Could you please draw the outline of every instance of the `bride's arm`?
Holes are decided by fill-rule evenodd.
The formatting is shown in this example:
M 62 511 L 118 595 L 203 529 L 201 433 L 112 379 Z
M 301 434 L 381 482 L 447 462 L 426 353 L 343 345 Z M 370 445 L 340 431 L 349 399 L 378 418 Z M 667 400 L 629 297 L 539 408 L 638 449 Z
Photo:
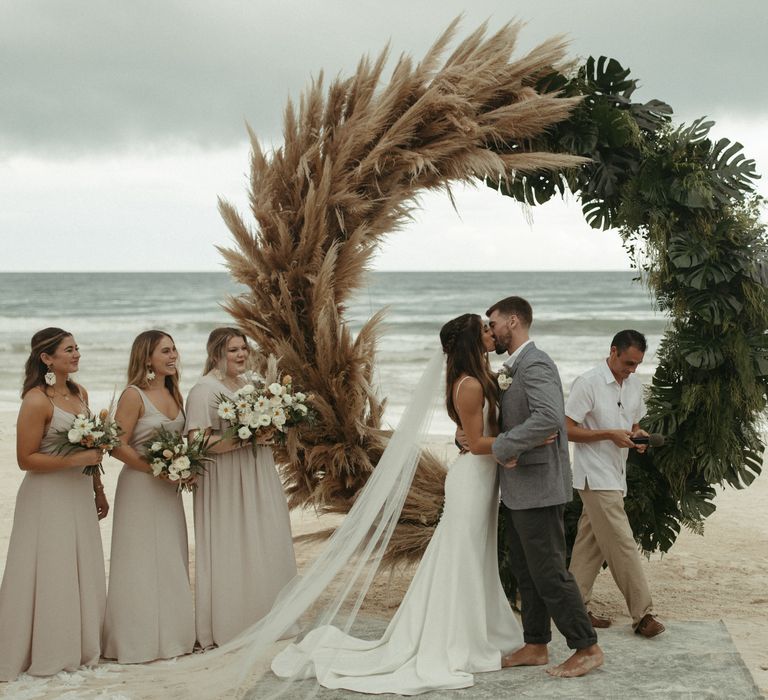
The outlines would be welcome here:
M 483 402 L 484 398 L 482 387 L 479 381 L 471 377 L 463 381 L 455 397 L 454 403 L 461 422 L 461 427 L 466 437 L 470 453 L 478 455 L 491 454 L 491 448 L 494 441 L 494 437 L 483 435 L 484 422 L 483 415 Z

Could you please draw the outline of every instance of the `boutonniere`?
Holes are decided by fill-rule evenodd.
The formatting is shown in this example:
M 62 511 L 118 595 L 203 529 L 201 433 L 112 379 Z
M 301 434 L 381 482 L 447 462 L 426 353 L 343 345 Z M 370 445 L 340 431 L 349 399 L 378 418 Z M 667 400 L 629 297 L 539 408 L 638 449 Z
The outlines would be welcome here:
M 501 391 L 505 391 L 511 386 L 512 382 L 511 370 L 504 365 L 497 374 L 497 382 L 499 387 Z

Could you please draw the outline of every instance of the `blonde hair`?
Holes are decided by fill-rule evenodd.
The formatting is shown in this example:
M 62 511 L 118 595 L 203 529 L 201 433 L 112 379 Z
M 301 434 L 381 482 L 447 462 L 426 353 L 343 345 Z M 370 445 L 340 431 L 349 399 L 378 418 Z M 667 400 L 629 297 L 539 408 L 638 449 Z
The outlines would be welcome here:
M 233 337 L 240 337 L 247 344 L 247 338 L 241 330 L 233 327 L 221 327 L 213 330 L 208 337 L 206 348 L 207 352 L 207 356 L 204 368 L 203 374 L 207 374 L 215 369 L 223 370 L 222 366 L 225 358 L 228 344 Z
M 154 351 L 163 338 L 168 338 L 175 344 L 171 335 L 161 330 L 149 330 L 141 333 L 134 339 L 130 353 L 127 374 L 128 385 L 133 385 L 144 389 L 148 388 L 147 374 L 151 356 Z M 179 386 L 180 373 L 177 365 L 175 375 L 166 375 L 164 382 L 167 389 L 179 407 L 183 408 L 183 400 Z

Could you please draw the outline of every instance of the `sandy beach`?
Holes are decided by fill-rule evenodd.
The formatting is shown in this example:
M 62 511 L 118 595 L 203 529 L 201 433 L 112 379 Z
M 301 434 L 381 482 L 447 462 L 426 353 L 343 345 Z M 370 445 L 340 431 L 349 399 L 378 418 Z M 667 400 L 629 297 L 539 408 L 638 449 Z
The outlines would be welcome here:
M 707 521 L 704 536 L 684 531 L 669 554 L 653 555 L 645 564 L 657 613 L 667 624 L 674 625 L 675 620 L 723 620 L 762 693 L 768 692 L 768 555 L 768 477 L 764 473 L 751 487 L 740 491 L 729 489 L 718 492 L 717 511 Z M 3 570 L 11 530 L 16 492 L 23 476 L 15 461 L 15 413 L 0 412 L 0 575 Z M 389 572 L 380 573 L 366 603 L 366 612 L 378 617 L 389 617 L 400 601 L 412 574 L 412 569 L 403 569 L 390 576 Z M 597 612 L 610 615 L 617 625 L 630 625 L 624 603 L 608 572 L 603 571 L 596 584 Z M 46 681 L 32 681 L 22 687 L 15 683 L 14 695 L 8 685 L 0 683 L 0 697 L 57 698 L 73 690 L 72 681 L 57 677 Z M 132 669 L 120 673 L 121 694 L 103 694 L 101 698 L 168 698 L 162 686 L 148 687 L 138 679 L 132 683 Z M 312 510 L 292 513 L 294 536 L 330 527 L 339 516 L 317 517 Z M 107 459 L 104 482 L 111 504 L 120 466 L 115 460 Z M 321 544 L 301 542 L 295 547 L 300 569 L 311 559 Z M 108 568 L 112 521 L 109 516 L 100 526 Z M 104 677 L 83 675 L 81 690 L 103 687 Z M 184 495 L 192 543 L 191 498 Z M 446 439 L 434 445 L 451 455 L 450 441 Z M 659 652 L 663 653 L 663 636 L 659 641 Z

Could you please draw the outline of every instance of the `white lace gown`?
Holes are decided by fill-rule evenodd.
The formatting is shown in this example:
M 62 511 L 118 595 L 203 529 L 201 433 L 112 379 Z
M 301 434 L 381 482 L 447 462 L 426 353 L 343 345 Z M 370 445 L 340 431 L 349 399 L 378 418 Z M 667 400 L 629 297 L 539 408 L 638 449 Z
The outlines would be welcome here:
M 272 661 L 272 670 L 278 677 L 316 678 L 324 687 L 376 694 L 389 693 L 412 695 L 435 690 L 467 688 L 473 685 L 473 673 L 500 670 L 502 655 L 523 646 L 522 630 L 505 596 L 498 574 L 497 547 L 497 524 L 499 495 L 496 463 L 493 457 L 464 454 L 455 460 L 446 477 L 444 512 L 402 603 L 380 640 L 368 641 L 351 637 L 334 627 L 322 627 L 312 631 L 299 643 L 290 645 Z

